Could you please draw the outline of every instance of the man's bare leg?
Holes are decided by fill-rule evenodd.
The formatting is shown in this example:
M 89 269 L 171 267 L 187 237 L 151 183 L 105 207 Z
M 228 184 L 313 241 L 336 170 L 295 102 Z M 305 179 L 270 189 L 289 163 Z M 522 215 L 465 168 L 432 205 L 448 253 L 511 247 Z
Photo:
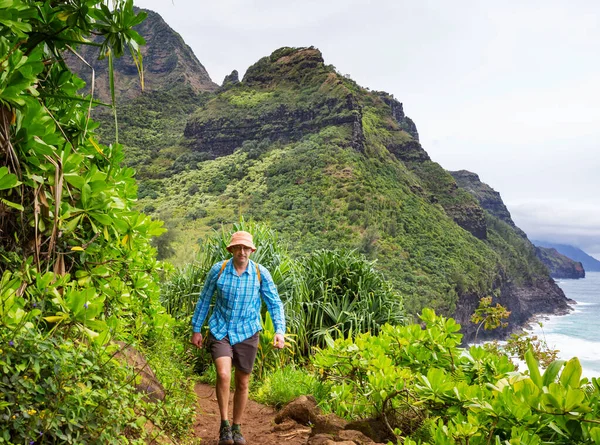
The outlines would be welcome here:
M 234 395 L 233 418 L 233 424 L 241 424 L 242 418 L 244 413 L 248 398 L 248 391 L 250 374 L 243 372 L 236 368 L 235 373 L 235 391 Z
M 226 356 L 215 359 L 215 364 L 217 376 L 216 388 L 217 398 L 221 419 L 222 420 L 228 420 L 228 413 L 230 390 L 232 363 L 232 358 Z

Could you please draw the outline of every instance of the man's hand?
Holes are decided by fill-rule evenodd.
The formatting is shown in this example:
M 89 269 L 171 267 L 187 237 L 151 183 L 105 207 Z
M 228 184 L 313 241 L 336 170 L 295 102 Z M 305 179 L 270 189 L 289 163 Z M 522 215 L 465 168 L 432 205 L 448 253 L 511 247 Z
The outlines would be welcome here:
M 283 334 L 275 334 L 274 343 L 273 343 L 275 348 L 280 349 L 284 348 L 285 343 L 284 336 Z
M 202 334 L 199 332 L 194 332 L 191 338 L 191 343 L 200 349 L 202 348 L 203 340 Z

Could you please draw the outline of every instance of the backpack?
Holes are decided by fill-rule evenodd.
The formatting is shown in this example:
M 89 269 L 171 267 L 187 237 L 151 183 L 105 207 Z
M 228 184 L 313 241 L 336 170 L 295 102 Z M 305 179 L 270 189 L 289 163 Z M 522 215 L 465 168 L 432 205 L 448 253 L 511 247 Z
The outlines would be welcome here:
M 229 259 L 225 260 L 224 261 L 217 276 L 217 280 L 219 279 L 229 260 Z M 259 283 L 260 286 L 262 284 L 262 280 L 258 264 L 255 261 L 256 272 L 258 277 Z

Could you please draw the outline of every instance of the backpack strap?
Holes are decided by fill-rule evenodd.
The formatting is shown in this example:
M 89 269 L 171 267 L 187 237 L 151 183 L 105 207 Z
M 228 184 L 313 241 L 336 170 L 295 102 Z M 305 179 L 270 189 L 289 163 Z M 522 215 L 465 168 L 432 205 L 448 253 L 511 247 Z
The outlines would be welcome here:
M 224 260 L 221 267 L 217 277 L 217 279 L 219 279 L 227 264 L 229 260 L 227 259 L 228 260 Z
M 229 260 L 228 259 L 223 261 L 222 265 L 218 274 L 217 279 L 219 279 L 227 264 Z M 255 261 L 255 265 L 257 276 L 258 276 L 259 284 L 262 284 L 262 280 L 258 264 Z
M 255 261 L 256 272 L 258 277 L 259 283 L 260 286 L 262 283 L 261 275 L 258 264 Z

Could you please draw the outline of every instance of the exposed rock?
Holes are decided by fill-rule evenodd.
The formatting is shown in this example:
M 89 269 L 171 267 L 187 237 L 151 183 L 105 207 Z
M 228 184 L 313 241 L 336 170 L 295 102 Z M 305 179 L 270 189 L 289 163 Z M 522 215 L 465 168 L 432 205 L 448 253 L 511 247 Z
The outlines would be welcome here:
M 417 140 L 410 139 L 398 142 L 393 140 L 388 143 L 386 147 L 394 156 L 404 162 L 418 162 L 429 161 L 430 157 Z
M 144 91 L 167 91 L 173 88 L 189 87 L 193 92 L 215 91 L 218 87 L 210 78 L 206 70 L 196 57 L 191 49 L 183 40 L 180 35 L 167 25 L 160 15 L 152 11 L 145 10 L 148 15 L 147 19 L 134 28 L 146 41 L 146 45 L 141 47 L 143 56 L 144 78 Z M 114 60 L 115 84 L 116 95 L 119 99 L 127 100 L 143 94 L 137 68 L 130 53 L 126 52 L 123 56 Z M 107 60 L 98 60 L 99 52 L 99 47 L 82 45 L 76 50 L 95 70 L 95 97 L 105 102 L 110 102 L 110 92 Z M 73 54 L 65 52 L 64 56 L 69 66 L 86 81 L 88 90 L 91 86 L 91 70 Z
M 210 159 L 232 154 L 246 142 L 255 141 L 285 142 L 296 141 L 309 134 L 313 134 L 328 126 L 347 126 L 352 134 L 350 145 L 358 151 L 363 151 L 365 140 L 362 124 L 362 107 L 351 91 L 346 88 L 336 74 L 324 65 L 320 51 L 312 48 L 282 48 L 274 52 L 271 56 L 265 57 L 248 69 L 235 94 L 223 91 L 194 114 L 187 123 L 184 134 L 191 149 L 204 154 Z M 308 90 L 302 102 L 280 100 L 275 97 L 275 93 L 285 95 L 299 83 Z
M 316 399 L 311 395 L 307 396 L 303 395 L 294 400 L 288 404 L 276 415 L 274 420 L 276 424 L 281 424 L 284 420 L 289 419 L 293 420 L 303 425 L 316 424 L 317 418 L 321 415 L 320 410 L 317 405 Z
M 269 56 L 264 57 L 247 69 L 242 82 L 249 86 L 265 86 L 280 82 L 293 83 L 305 83 L 307 78 L 324 69 L 324 61 L 321 52 L 313 47 L 303 48 L 299 48 L 284 47 L 275 51 Z
M 356 420 L 348 423 L 346 427 L 347 430 L 353 430 L 357 431 L 376 442 L 387 443 L 387 441 L 392 439 L 389 435 L 387 426 L 380 420 L 376 419 L 362 419 L 360 420 Z
M 585 278 L 585 271 L 581 262 L 577 262 L 560 253 L 554 248 L 536 247 L 536 255 L 548 268 L 552 277 L 558 279 L 563 278 L 574 279 Z
M 232 73 L 226 76 L 225 77 L 223 81 L 222 88 L 227 88 L 240 83 L 239 76 L 239 74 L 237 70 L 233 70 Z
M 350 423 L 332 414 L 326 415 L 322 414 L 313 396 L 308 395 L 299 397 L 284 407 L 276 416 L 274 422 L 282 427 L 276 427 L 278 431 L 286 431 L 295 428 L 296 422 L 305 425 L 311 425 L 311 436 L 308 443 L 314 445 L 333 443 L 339 444 L 348 443 L 356 445 L 370 444 L 375 443 L 375 440 L 383 442 L 387 440 L 382 423 L 374 420 L 367 420 Z
M 354 430 L 344 430 L 339 432 L 337 436 L 338 438 L 358 445 L 363 445 L 376 443 L 372 439 L 363 434 L 362 432 Z
M 307 445 L 331 445 L 336 443 L 333 435 L 323 434 L 319 434 L 310 437 L 307 442 Z M 355 444 L 350 443 L 353 445 Z
M 278 424 L 290 419 L 303 425 L 310 425 L 312 429 L 312 435 L 321 434 L 336 434 L 346 427 L 347 422 L 340 418 L 332 414 L 327 415 L 323 415 L 317 405 L 315 398 L 311 395 L 307 396 L 301 396 L 291 402 L 282 409 L 275 417 L 275 423 Z
M 540 279 L 532 283 L 518 285 L 508 282 L 502 285 L 500 289 L 500 297 L 494 298 L 492 304 L 498 303 L 505 307 L 510 312 L 507 328 L 499 328 L 492 331 L 487 331 L 480 329 L 477 335 L 477 342 L 497 338 L 505 338 L 512 333 L 519 332 L 535 314 L 555 314 L 560 315 L 568 313 L 571 309 L 568 303 L 575 303 L 571 300 L 567 299 L 563 292 L 550 277 Z M 478 326 L 470 321 L 471 315 L 479 305 L 479 297 L 472 295 L 461 295 L 454 318 L 462 325 L 463 342 L 471 342 L 475 340 L 475 334 Z
M 413 137 L 415 141 L 419 141 L 419 137 L 417 129 L 415 123 L 409 118 L 405 114 L 403 110 L 403 104 L 398 101 L 391 95 L 385 92 L 377 92 L 385 103 L 390 106 L 392 116 L 401 127 L 405 131 Z
M 138 377 L 135 387 L 138 392 L 143 393 L 146 400 L 154 402 L 165 399 L 165 391 L 163 386 L 158 380 L 143 355 L 130 345 L 123 342 L 116 342 L 121 349 L 115 355 L 116 358 L 126 363 Z
M 449 216 L 461 227 L 469 232 L 478 239 L 485 240 L 487 237 L 487 227 L 484 212 L 482 208 L 476 205 L 454 205 L 450 204 L 448 205 L 444 205 L 444 209 Z
M 449 172 L 454 178 L 459 186 L 473 195 L 479 202 L 482 208 L 486 210 L 491 214 L 510 225 L 521 236 L 526 238 L 526 234 L 519 228 L 515 224 L 507 208 L 503 202 L 499 193 L 488 185 L 482 182 L 477 174 L 464 170 L 454 171 Z
M 338 434 L 347 427 L 347 421 L 344 420 L 332 414 L 326 415 L 319 415 L 313 427 L 313 434 Z

